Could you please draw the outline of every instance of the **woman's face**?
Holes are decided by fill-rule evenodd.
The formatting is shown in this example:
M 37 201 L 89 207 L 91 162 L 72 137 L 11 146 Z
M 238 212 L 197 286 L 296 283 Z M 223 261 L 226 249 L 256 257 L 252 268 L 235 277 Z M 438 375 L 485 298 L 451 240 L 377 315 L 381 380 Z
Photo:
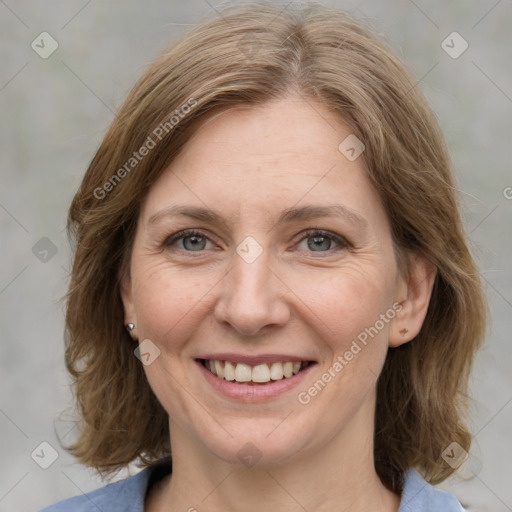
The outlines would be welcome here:
M 135 324 L 147 378 L 158 399 L 170 416 L 171 439 L 186 439 L 205 453 L 230 462 L 270 464 L 312 454 L 341 442 L 347 452 L 356 447 L 358 437 L 371 445 L 376 387 L 393 331 L 397 331 L 402 302 L 407 298 L 406 287 L 398 272 L 388 220 L 377 193 L 370 184 L 362 156 L 354 159 L 361 147 L 351 138 L 339 147 L 351 132 L 341 119 L 316 103 L 291 97 L 251 109 L 227 111 L 204 124 L 150 190 L 141 211 L 131 258 L 130 280 L 124 282 L 122 292 L 127 321 Z

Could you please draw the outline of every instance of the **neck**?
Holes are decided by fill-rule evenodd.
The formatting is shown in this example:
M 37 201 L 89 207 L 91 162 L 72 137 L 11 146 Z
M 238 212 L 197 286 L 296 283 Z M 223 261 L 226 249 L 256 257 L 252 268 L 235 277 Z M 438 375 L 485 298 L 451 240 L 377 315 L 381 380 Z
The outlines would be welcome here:
M 349 512 L 397 512 L 401 498 L 387 489 L 381 482 L 374 469 L 373 452 L 373 431 L 362 436 L 360 431 L 345 431 L 333 437 L 332 441 L 319 449 L 306 451 L 286 463 L 248 468 L 223 461 L 200 446 L 187 432 L 171 422 L 171 438 L 173 442 L 173 477 L 166 478 L 146 508 L 147 512 L 168 511 L 234 512 L 240 510 L 247 512 L 258 512 L 262 510 L 286 510 L 292 512 Z M 370 418 L 359 418 L 367 425 Z M 360 427 L 356 421 L 352 428 Z

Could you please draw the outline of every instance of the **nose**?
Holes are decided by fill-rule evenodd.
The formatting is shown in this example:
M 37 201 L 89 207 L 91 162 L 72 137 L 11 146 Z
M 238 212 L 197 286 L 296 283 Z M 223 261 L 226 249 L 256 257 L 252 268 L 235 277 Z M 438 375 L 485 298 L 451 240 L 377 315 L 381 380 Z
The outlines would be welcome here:
M 232 267 L 222 280 L 220 284 L 219 297 L 214 310 L 215 317 L 218 322 L 230 326 L 243 336 L 256 336 L 271 327 L 284 326 L 290 317 L 290 309 L 286 299 L 286 287 L 273 270 L 269 267 L 267 258 L 263 254 L 252 263 L 248 263 L 235 253 Z

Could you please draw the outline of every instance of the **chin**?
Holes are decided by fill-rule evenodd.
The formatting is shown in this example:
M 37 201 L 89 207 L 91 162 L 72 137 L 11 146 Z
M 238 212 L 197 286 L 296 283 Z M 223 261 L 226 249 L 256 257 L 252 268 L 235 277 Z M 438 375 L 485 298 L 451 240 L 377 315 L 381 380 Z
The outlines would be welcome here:
M 308 428 L 295 420 L 289 422 L 288 427 L 280 430 L 288 420 L 284 414 L 283 418 L 259 419 L 255 422 L 254 418 L 249 418 L 243 421 L 233 421 L 227 429 L 231 436 L 217 424 L 216 426 L 206 432 L 196 434 L 211 453 L 226 463 L 249 468 L 256 467 L 262 469 L 284 464 L 305 454 L 311 446 L 321 440 L 312 427 Z

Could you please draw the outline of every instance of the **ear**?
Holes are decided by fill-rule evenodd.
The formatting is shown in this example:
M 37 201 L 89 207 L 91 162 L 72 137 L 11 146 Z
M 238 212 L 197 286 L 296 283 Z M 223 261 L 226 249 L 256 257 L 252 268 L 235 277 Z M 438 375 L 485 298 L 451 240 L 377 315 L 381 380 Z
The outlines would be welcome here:
M 137 322 L 134 300 L 133 299 L 133 293 L 130 276 L 128 272 L 124 272 L 120 277 L 120 293 L 123 304 L 124 312 L 124 322 L 126 326 L 129 322 L 135 324 L 135 329 L 129 333 L 136 340 Z
M 395 347 L 399 346 L 415 338 L 420 331 L 426 316 L 435 279 L 437 272 L 435 266 L 422 256 L 414 254 L 409 257 L 408 272 L 399 277 L 398 289 L 397 293 L 396 300 L 401 306 L 391 323 L 389 337 L 389 347 Z

